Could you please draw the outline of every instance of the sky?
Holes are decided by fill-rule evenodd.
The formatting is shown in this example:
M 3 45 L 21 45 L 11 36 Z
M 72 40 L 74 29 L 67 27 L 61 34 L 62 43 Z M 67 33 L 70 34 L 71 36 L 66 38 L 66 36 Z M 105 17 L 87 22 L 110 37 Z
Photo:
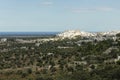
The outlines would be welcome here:
M 50 32 L 55 31 L 53 32 L 68 30 L 78 29 L 84 31 L 103 31 L 120 30 L 120 0 L 0 0 L 0 32 L 26 32 L 24 31 L 33 32 L 46 32 L 46 31 Z

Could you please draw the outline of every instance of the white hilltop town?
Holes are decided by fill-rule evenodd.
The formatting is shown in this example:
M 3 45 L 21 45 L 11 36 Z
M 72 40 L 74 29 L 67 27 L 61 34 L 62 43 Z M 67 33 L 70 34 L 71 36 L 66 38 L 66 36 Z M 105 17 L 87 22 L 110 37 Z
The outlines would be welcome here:
M 78 37 L 88 38 L 88 41 L 92 40 L 90 41 L 96 40 L 100 41 L 108 39 L 116 39 L 116 34 L 120 33 L 120 31 L 115 31 L 101 32 L 88 32 L 77 30 L 69 30 L 62 32 L 58 34 L 55 35 L 57 36 L 50 38 L 52 37 L 48 38 L 38 39 L 32 40 L 26 41 L 28 40 L 23 40 L 19 39 L 21 40 L 18 39 L 16 40 L 24 43 L 31 43 L 32 42 L 33 43 L 37 41 L 38 42 L 42 42 L 55 41 L 62 40 L 67 38 L 68 39 L 76 39 Z
M 96 37 L 109 36 L 116 36 L 116 34 L 120 33 L 120 31 L 115 31 L 101 32 L 88 32 L 77 30 L 69 30 L 67 31 L 66 31 L 56 35 L 58 37 L 63 38 L 61 39 L 67 38 L 71 39 L 74 38 L 78 36 L 85 37 Z
M 62 37 L 63 39 L 66 38 L 73 38 L 77 36 L 81 36 L 85 37 L 92 36 L 96 36 L 96 34 L 94 33 L 86 32 L 78 30 L 70 30 L 63 32 L 59 34 L 57 34 L 58 37 Z
M 44 38 L 40 39 L 42 38 L 38 39 L 40 38 L 37 39 L 27 40 L 17 38 L 16 41 L 22 43 L 29 43 L 42 42 L 40 43 L 51 41 L 55 41 L 62 40 L 67 38 L 68 39 L 76 39 L 77 37 L 86 38 L 88 39 L 88 43 L 90 41 L 96 40 L 100 41 L 108 39 L 116 39 L 116 34 L 120 33 L 120 31 L 115 31 L 101 32 L 88 32 L 77 30 L 68 30 L 66 31 L 65 31 L 55 35 L 55 37 Z M 1 38 L 1 42 L 6 42 L 7 40 L 7 38 Z

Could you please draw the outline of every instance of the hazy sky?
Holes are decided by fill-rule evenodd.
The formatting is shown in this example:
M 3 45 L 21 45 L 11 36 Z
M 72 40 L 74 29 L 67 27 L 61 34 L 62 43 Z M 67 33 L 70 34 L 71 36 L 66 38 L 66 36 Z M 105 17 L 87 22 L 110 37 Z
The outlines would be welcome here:
M 120 0 L 0 0 L 0 31 L 61 31 L 73 29 L 78 29 L 86 31 L 103 31 L 116 30 L 120 30 Z

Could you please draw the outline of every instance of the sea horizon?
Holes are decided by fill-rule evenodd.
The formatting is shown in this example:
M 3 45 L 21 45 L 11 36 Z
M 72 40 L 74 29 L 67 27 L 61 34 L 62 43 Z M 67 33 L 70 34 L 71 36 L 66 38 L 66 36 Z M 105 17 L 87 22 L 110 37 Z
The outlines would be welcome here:
M 61 32 L 0 32 L 0 37 L 25 37 L 23 36 L 27 37 L 31 37 L 34 36 L 32 37 L 36 36 L 34 37 L 45 36 L 53 36 Z

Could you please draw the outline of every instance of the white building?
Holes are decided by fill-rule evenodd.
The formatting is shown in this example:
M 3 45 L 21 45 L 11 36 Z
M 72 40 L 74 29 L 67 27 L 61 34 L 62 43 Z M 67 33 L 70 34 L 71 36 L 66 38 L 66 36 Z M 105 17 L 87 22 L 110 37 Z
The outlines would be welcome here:
M 1 42 L 6 42 L 7 40 L 7 38 L 3 38 L 2 37 Z

